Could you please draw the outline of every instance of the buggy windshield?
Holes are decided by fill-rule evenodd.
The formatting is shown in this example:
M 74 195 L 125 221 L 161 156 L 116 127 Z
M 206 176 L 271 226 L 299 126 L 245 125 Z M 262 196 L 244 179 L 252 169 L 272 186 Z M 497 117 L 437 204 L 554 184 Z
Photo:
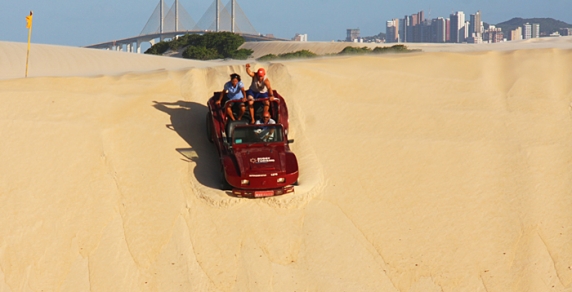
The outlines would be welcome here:
M 274 124 L 270 125 L 266 124 L 267 125 L 258 125 L 240 126 L 235 128 L 232 135 L 232 144 L 241 144 L 258 143 L 281 142 L 283 141 L 282 127 L 278 125 Z

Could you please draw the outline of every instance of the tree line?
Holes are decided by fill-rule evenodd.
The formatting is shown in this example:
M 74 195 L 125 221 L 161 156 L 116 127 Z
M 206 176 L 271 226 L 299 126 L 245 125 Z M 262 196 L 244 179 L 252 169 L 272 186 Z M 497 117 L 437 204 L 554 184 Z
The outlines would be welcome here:
M 183 48 L 182 57 L 184 58 L 202 60 L 223 59 L 228 58 L 244 60 L 251 56 L 254 51 L 247 49 L 237 49 L 246 41 L 240 36 L 230 32 L 210 32 L 202 35 L 194 34 L 188 34 L 169 41 L 162 41 L 154 45 L 144 52 L 147 54 L 161 55 L 170 50 L 177 51 Z
M 148 54 L 162 55 L 169 50 L 176 51 L 182 50 L 182 58 L 202 60 L 224 59 L 229 58 L 241 60 L 245 60 L 253 54 L 253 51 L 249 49 L 237 49 L 246 41 L 240 36 L 230 32 L 210 32 L 202 35 L 194 34 L 188 34 L 169 41 L 162 41 L 150 47 L 145 53 Z M 403 45 L 394 45 L 390 47 L 377 47 L 373 49 L 366 47 L 358 47 L 348 46 L 338 53 L 327 56 L 338 55 L 380 54 L 385 53 L 399 53 L 416 52 L 420 50 L 412 50 Z M 318 57 L 318 55 L 308 50 L 301 50 L 299 51 L 282 54 L 269 54 L 256 59 L 259 61 L 265 61 L 291 59 L 309 58 Z
M 422 50 L 417 50 L 409 49 L 404 45 L 394 45 L 390 47 L 376 47 L 372 49 L 368 47 L 360 47 L 348 46 L 338 53 L 334 54 L 326 55 L 328 56 L 345 55 L 354 55 L 373 54 L 396 53 L 403 53 L 418 52 Z M 265 61 L 278 60 L 291 59 L 310 58 L 317 57 L 320 56 L 308 50 L 302 50 L 294 52 L 276 55 L 272 54 L 265 55 L 257 59 L 259 61 Z

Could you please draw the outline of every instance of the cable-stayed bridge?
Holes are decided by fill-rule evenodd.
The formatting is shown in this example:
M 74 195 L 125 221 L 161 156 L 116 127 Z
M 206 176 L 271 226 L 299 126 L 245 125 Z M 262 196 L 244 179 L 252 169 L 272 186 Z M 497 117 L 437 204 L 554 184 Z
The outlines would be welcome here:
M 97 48 L 111 50 L 141 53 L 141 45 L 146 42 L 152 45 L 159 41 L 167 39 L 172 39 L 185 34 L 202 34 L 206 32 L 216 32 L 225 31 L 237 33 L 249 41 L 285 40 L 275 38 L 272 36 L 264 36 L 257 32 L 249 20 L 244 12 L 235 0 L 231 0 L 227 5 L 223 6 L 221 0 L 215 0 L 210 6 L 198 22 L 195 22 L 182 5 L 176 0 L 170 8 L 166 5 L 164 0 L 161 0 L 157 6 L 139 35 L 132 37 L 86 46 L 88 48 Z

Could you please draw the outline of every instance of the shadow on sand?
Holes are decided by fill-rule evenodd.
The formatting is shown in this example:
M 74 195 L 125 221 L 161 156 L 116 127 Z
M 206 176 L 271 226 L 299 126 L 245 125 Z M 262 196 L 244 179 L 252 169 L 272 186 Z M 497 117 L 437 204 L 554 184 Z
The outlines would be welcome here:
M 206 116 L 208 109 L 205 105 L 192 102 L 180 100 L 176 102 L 160 102 L 154 101 L 153 107 L 170 115 L 171 124 L 165 126 L 174 131 L 187 142 L 190 148 L 181 148 L 175 149 L 185 157 L 184 161 L 193 161 L 197 164 L 194 170 L 194 174 L 197 181 L 201 184 L 208 187 L 220 189 L 220 169 L 219 160 L 213 144 L 208 141 L 206 133 Z

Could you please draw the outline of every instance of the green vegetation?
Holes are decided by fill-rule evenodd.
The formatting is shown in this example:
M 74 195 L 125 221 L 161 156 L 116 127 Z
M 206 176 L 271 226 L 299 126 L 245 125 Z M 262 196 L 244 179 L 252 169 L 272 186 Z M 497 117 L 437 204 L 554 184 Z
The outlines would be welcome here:
M 308 50 L 303 50 L 299 51 L 276 55 L 275 54 L 271 54 L 265 55 L 257 59 L 259 61 L 268 61 L 280 59 L 280 60 L 289 59 L 293 59 L 310 58 L 317 57 L 318 55 Z
M 201 46 L 189 46 L 183 51 L 182 55 L 184 58 L 202 60 L 206 60 L 219 59 L 220 57 L 219 53 L 216 49 L 212 48 L 208 48 Z
M 162 41 L 160 42 L 155 44 L 143 53 L 147 54 L 151 54 L 160 55 L 167 51 L 169 48 L 169 42 Z
M 372 50 L 371 48 L 367 47 L 355 47 L 349 46 L 344 48 L 338 55 L 350 55 L 369 54 L 373 53 L 373 54 L 396 53 L 401 53 L 418 52 L 421 50 L 413 50 L 409 49 L 404 45 L 394 45 L 390 47 L 377 47 Z
M 364 47 L 359 48 L 361 47 L 346 46 L 342 51 L 337 54 L 340 55 L 354 55 L 371 53 L 372 51 L 372 49 L 364 46 Z
M 330 54 L 327 56 L 344 55 L 376 54 L 391 53 L 399 53 L 418 52 L 422 50 L 415 50 L 409 49 L 404 45 L 395 45 L 390 47 L 377 47 L 372 50 L 371 48 L 367 47 L 357 47 L 349 46 L 345 47 L 342 51 L 336 54 Z M 308 50 L 299 51 L 277 55 L 273 54 L 264 55 L 256 60 L 261 62 L 268 61 L 277 60 L 294 59 L 311 58 L 318 57 L 318 55 Z
M 212 32 L 201 35 L 194 34 L 190 35 L 188 34 L 171 41 L 164 42 L 160 42 L 154 45 L 144 53 L 151 54 L 161 55 L 170 49 L 175 50 L 183 49 L 182 56 L 185 58 L 203 60 L 229 58 L 246 60 L 254 51 L 247 49 L 237 49 L 246 41 L 240 36 L 230 32 Z
M 393 53 L 402 53 L 419 52 L 422 50 L 418 49 L 409 49 L 404 45 L 394 45 L 390 47 L 378 47 L 374 48 L 372 52 L 376 54 Z
M 145 52 L 147 54 L 154 54 L 159 55 L 163 54 L 169 50 L 178 51 L 182 50 L 182 57 L 190 59 L 207 60 L 228 58 L 245 60 L 251 56 L 254 51 L 247 49 L 238 49 L 245 41 L 241 36 L 228 32 L 212 32 L 201 35 L 195 34 L 190 35 L 188 34 L 171 41 L 162 41 L 154 45 Z M 357 47 L 349 46 L 345 48 L 337 54 L 330 55 L 347 55 L 370 54 L 415 52 L 421 50 L 411 50 L 403 45 L 395 45 L 390 47 L 377 47 L 373 49 L 366 47 Z M 318 57 L 318 55 L 308 50 L 302 50 L 278 55 L 273 54 L 269 54 L 256 59 L 259 61 L 265 61 L 294 59 L 311 58 Z

